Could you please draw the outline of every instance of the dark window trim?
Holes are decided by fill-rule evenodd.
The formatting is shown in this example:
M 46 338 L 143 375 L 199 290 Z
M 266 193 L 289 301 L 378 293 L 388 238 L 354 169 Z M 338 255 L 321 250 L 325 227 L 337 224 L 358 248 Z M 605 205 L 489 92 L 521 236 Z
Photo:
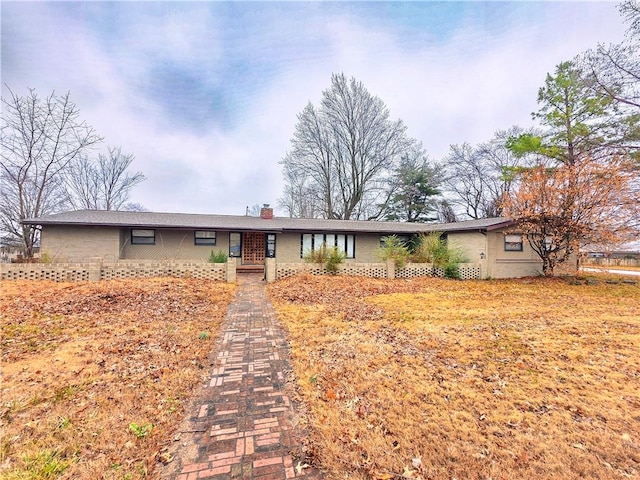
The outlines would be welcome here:
M 242 256 L 242 233 L 240 232 L 229 232 L 229 257 L 232 258 L 241 258 Z M 239 245 L 239 251 L 237 255 L 234 255 L 231 251 L 232 244 L 231 241 L 231 235 L 232 235 L 235 234 L 239 235 L 239 240 L 240 238 Z
M 131 235 L 130 237 L 132 245 L 155 245 L 155 229 L 131 229 Z M 152 232 L 153 234 L 152 236 L 146 235 L 135 235 L 134 232 Z
M 217 239 L 217 232 L 210 230 L 194 230 L 194 245 L 205 246 L 215 246 Z M 202 232 L 210 233 L 214 233 L 213 237 L 198 237 L 198 233 L 204 233 Z
M 275 258 L 276 256 L 276 234 L 271 234 L 267 233 L 265 236 L 265 257 L 268 258 Z M 270 238 L 273 238 L 273 250 L 271 253 L 269 250 Z
M 524 240 L 522 235 L 512 234 L 508 234 L 510 235 L 505 235 L 504 240 L 504 251 L 520 252 L 524 250 L 523 249 Z M 507 239 L 510 236 L 519 236 L 520 240 L 519 242 L 508 242 Z

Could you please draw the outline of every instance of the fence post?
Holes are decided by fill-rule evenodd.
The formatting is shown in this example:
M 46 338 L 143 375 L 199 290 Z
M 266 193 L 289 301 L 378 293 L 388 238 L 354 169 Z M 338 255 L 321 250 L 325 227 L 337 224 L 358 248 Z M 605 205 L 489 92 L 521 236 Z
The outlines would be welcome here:
M 265 258 L 265 279 L 267 283 L 275 282 L 276 278 L 276 258 Z
M 229 283 L 235 283 L 236 281 L 236 259 L 233 257 L 228 257 L 226 268 L 226 281 Z
M 101 279 L 102 261 L 104 260 L 100 257 L 96 257 L 98 258 L 93 258 L 89 259 L 89 264 L 87 265 L 88 275 L 88 281 L 100 281 Z
M 391 259 L 386 260 L 387 274 L 387 278 L 390 279 L 395 279 L 395 261 Z

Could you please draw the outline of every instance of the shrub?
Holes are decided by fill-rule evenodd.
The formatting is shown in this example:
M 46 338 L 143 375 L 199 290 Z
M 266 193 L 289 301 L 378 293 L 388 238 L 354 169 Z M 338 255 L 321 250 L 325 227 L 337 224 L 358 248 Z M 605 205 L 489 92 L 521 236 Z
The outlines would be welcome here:
M 462 251 L 457 247 L 452 247 L 448 245 L 446 241 L 441 238 L 439 233 L 435 232 L 426 235 L 421 235 L 418 245 L 416 247 L 412 260 L 419 263 L 432 263 L 435 268 L 443 268 L 445 278 L 452 278 L 459 279 L 460 275 L 459 264 L 467 261 Z
M 335 245 L 334 247 L 329 249 L 329 254 L 325 264 L 326 268 L 329 273 L 334 274 L 338 272 L 338 266 L 342 263 L 346 256 L 345 253 L 339 250 Z
M 402 268 L 405 266 L 410 254 L 409 250 L 402 240 L 395 235 L 391 235 L 382 238 L 383 245 L 378 249 L 378 254 L 381 259 L 386 261 L 390 259 L 394 261 L 396 268 Z
M 227 262 L 228 256 L 225 252 L 221 251 L 214 251 L 212 250 L 209 258 L 209 262 L 212 263 L 225 263 Z
M 421 234 L 411 259 L 417 263 L 432 263 L 436 267 L 444 267 L 447 263 L 449 259 L 449 249 L 446 242 L 441 238 L 439 233 L 434 232 L 427 235 Z
M 326 262 L 328 258 L 328 250 L 325 242 L 320 247 L 314 250 L 309 250 L 305 252 L 303 258 L 306 262 L 311 263 L 315 263 L 322 264 Z
M 457 263 L 447 263 L 443 268 L 444 276 L 445 278 L 456 279 L 460 279 L 460 273 L 459 264 Z
M 339 250 L 337 246 L 329 247 L 324 242 L 320 247 L 320 248 L 306 252 L 303 257 L 306 262 L 313 263 L 324 264 L 327 272 L 333 274 L 337 273 L 339 264 L 341 264 L 346 257 L 345 253 Z

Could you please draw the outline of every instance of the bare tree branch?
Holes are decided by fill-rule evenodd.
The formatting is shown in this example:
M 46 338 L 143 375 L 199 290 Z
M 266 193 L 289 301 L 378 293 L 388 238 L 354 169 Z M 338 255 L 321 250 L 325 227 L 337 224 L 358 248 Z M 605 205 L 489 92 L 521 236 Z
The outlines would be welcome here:
M 32 88 L 25 97 L 17 95 L 7 86 L 10 98 L 2 98 L 2 152 L 0 156 L 0 184 L 2 192 L 0 199 L 0 227 L 20 240 L 24 246 L 26 256 L 31 256 L 40 232 L 32 226 L 20 224 L 22 220 L 52 213 L 66 206 L 67 198 L 65 191 L 64 173 L 73 161 L 94 145 L 102 140 L 89 125 L 79 119 L 79 111 L 70 98 L 70 92 L 60 98 L 53 93 L 42 100 Z
M 298 121 L 291 143 L 292 148 L 281 161 L 286 184 L 285 195 L 279 202 L 293 215 L 305 213 L 321 216 L 325 218 L 348 219 L 374 218 L 380 214 L 379 206 L 388 194 L 389 179 L 401 155 L 413 143 L 406 135 L 406 128 L 400 120 L 394 122 L 390 120 L 388 110 L 380 99 L 371 95 L 361 83 L 352 78 L 348 80 L 342 75 L 332 75 L 331 87 L 323 92 L 321 103 L 317 109 L 310 103 L 298 116 Z M 305 199 L 295 195 L 306 195 Z M 295 207 L 294 202 L 302 203 Z

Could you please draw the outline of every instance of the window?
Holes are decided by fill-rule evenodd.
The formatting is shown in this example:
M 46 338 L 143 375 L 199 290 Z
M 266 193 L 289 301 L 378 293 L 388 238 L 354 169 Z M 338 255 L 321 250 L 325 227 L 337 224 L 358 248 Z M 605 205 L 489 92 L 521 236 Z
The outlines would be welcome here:
M 149 229 L 150 230 L 136 229 L 132 229 L 131 232 L 131 244 L 151 245 L 155 245 L 155 230 Z
M 303 234 L 301 237 L 301 258 L 304 257 L 305 253 L 321 248 L 322 244 L 326 244 L 329 248 L 337 246 L 340 251 L 344 252 L 347 258 L 355 258 L 355 235 L 339 234 L 327 234 L 316 233 L 312 234 Z
M 216 231 L 211 231 L 197 230 L 194 234 L 194 245 L 203 245 L 216 246 Z
M 504 251 L 523 251 L 523 239 L 521 235 L 505 235 L 504 246 Z
M 276 252 L 276 235 L 274 234 L 267 234 L 266 237 L 266 257 L 271 258 L 275 258 Z
M 230 233 L 229 240 L 229 257 L 241 257 L 241 233 Z

